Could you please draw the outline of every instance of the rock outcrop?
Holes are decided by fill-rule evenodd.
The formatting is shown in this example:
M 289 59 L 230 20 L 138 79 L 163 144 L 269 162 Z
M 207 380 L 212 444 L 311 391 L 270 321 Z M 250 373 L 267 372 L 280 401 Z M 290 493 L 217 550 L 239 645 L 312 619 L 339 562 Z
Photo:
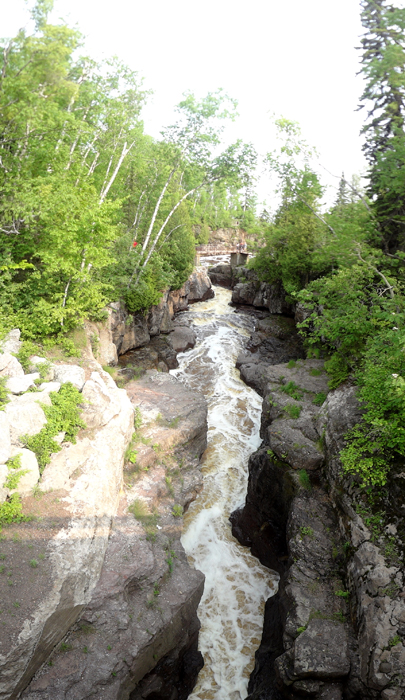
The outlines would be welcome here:
M 206 401 L 168 375 L 153 372 L 126 392 L 91 358 L 84 366 L 55 364 L 49 369 L 56 381 L 42 383 L 37 391 L 9 395 L 10 401 L 0 413 L 0 504 L 15 493 L 6 480 L 11 472 L 6 462 L 19 454 L 22 474 L 17 487 L 28 522 L 14 522 L 3 530 L 1 548 L 1 573 L 2 625 L 0 629 L 0 698 L 58 699 L 94 697 L 94 693 L 109 699 L 140 698 L 151 687 L 156 700 L 173 697 L 186 700 L 203 660 L 197 651 L 198 623 L 196 609 L 203 590 L 203 575 L 189 567 L 180 542 L 182 513 L 201 487 L 199 457 L 206 445 Z M 35 454 L 23 447 L 22 434 L 36 435 L 47 422 L 42 406 L 51 404 L 49 391 L 58 391 L 63 382 L 73 382 L 83 393 L 82 417 L 86 423 L 75 444 L 64 442 L 64 432 L 55 438 L 62 446 L 40 475 Z M 0 357 L 3 375 L 19 379 L 27 377 L 15 357 L 4 352 Z M 143 427 L 134 434 L 134 407 L 143 414 Z M 34 367 L 42 358 L 30 358 Z
M 116 347 L 118 355 L 122 355 L 130 350 L 147 345 L 153 337 L 163 334 L 168 334 L 176 328 L 173 322 L 174 315 L 180 311 L 186 310 L 189 304 L 208 299 L 214 296 L 210 279 L 207 274 L 205 268 L 196 268 L 190 277 L 180 290 L 166 290 L 159 304 L 151 308 L 146 316 L 141 313 L 129 314 L 119 302 L 110 305 L 108 325 L 109 336 Z M 103 342 L 97 343 L 101 347 Z
M 264 397 L 261 433 L 264 445 L 250 458 L 248 491 L 244 507 L 233 513 L 231 519 L 234 533 L 243 544 L 248 545 L 264 564 L 281 573 L 280 591 L 266 606 L 262 643 L 256 657 L 256 667 L 249 684 L 249 700 L 310 697 L 319 700 L 364 699 L 399 700 L 405 696 L 405 610 L 402 547 L 397 534 L 400 527 L 398 516 L 382 525 L 380 510 L 375 514 L 355 481 L 343 474 L 339 456 L 348 430 L 361 420 L 362 412 L 353 386 L 345 385 L 328 394 L 326 375 L 322 369 L 322 361 L 301 360 L 293 367 L 286 365 L 267 366 L 257 385 Z

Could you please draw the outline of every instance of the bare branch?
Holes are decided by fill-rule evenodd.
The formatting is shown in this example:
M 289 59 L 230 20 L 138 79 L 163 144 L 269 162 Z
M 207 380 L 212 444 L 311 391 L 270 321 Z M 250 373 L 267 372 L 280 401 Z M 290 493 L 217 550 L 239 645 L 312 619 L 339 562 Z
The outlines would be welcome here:
M 394 299 L 393 287 L 388 281 L 384 274 L 376 267 L 364 259 L 361 255 L 361 249 L 359 244 L 357 244 L 356 249 L 356 254 L 360 261 L 366 265 L 382 278 L 387 287 L 385 291 L 389 291 L 391 299 Z
M 328 227 L 328 228 L 335 237 L 337 235 L 333 228 L 309 205 L 300 195 L 296 194 L 297 198 L 306 206 L 308 207 L 317 219 L 321 221 L 324 225 Z

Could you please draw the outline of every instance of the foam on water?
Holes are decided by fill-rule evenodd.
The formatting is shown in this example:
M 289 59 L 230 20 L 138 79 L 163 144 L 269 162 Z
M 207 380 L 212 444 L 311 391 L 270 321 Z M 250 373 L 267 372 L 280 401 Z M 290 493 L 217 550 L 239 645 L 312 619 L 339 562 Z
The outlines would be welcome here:
M 248 456 L 260 445 L 259 428 L 260 424 L 261 398 L 240 380 L 235 361 L 242 344 L 252 327 L 252 320 L 247 316 L 232 313 L 229 304 L 231 292 L 216 287 L 216 299 L 193 306 L 185 315 L 194 325 L 199 339 L 195 349 L 178 356 L 179 368 L 172 372 L 187 385 L 204 393 L 208 402 L 208 446 L 203 459 L 204 488 L 186 515 L 182 542 L 192 564 L 206 575 L 204 594 L 198 612 L 201 623 L 199 646 L 204 656 L 205 665 L 200 673 L 196 687 L 190 696 L 191 700 L 241 700 L 246 697 L 248 680 L 254 664 L 254 654 L 260 642 L 265 600 L 276 591 L 278 576 L 265 568 L 231 536 L 229 514 L 243 502 L 246 493 Z

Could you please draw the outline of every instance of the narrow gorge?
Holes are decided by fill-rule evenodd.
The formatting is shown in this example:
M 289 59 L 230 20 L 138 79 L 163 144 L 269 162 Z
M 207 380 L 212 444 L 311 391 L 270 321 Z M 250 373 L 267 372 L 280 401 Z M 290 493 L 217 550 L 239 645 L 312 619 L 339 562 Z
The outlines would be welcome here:
M 296 700 L 307 697 L 319 700 L 402 700 L 405 659 L 405 612 L 400 513 L 402 490 L 395 484 L 396 513 L 382 529 L 355 485 L 344 482 L 338 456 L 349 428 L 361 420 L 362 410 L 350 383 L 330 391 L 322 359 L 306 359 L 293 317 L 303 318 L 306 309 L 288 304 L 281 287 L 260 283 L 251 271 L 222 264 L 210 270 L 210 279 L 221 284 L 213 290 L 204 270 L 195 271 L 182 290 L 169 294 L 145 316 L 132 316 L 119 306 L 112 307 L 107 324 L 87 324 L 87 350 L 80 365 L 51 363 L 41 385 L 38 369 L 44 358 L 30 358 L 32 372 L 24 372 L 12 353 L 19 350 L 18 333 L 10 334 L 0 355 L 2 376 L 7 377 L 10 401 L 0 413 L 4 463 L 18 453 L 27 472 L 19 485 L 28 521 L 11 525 L 2 532 L 1 697 L 29 700 L 187 700 Z M 21 433 L 35 434 L 47 422 L 42 410 L 67 381 L 77 387 L 83 397 L 82 414 L 85 424 L 73 445 L 60 434 L 61 449 L 43 470 L 30 473 L 35 455 L 23 445 Z M 119 352 L 118 387 L 99 362 L 115 364 Z M 4 466 L 2 498 L 9 497 Z

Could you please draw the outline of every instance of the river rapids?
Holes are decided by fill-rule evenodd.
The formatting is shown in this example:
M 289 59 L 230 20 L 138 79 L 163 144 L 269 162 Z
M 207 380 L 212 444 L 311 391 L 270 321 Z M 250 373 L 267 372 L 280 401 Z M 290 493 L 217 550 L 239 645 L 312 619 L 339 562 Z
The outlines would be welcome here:
M 229 306 L 232 292 L 216 286 L 214 299 L 196 305 L 179 316 L 193 328 L 197 335 L 197 343 L 193 350 L 178 355 L 179 368 L 170 372 L 188 386 L 203 393 L 208 401 L 208 447 L 203 456 L 202 469 L 205 487 L 186 513 L 182 541 L 191 564 L 205 574 L 205 589 L 198 611 L 201 624 L 199 647 L 204 657 L 204 667 L 200 673 L 190 700 L 242 700 L 246 697 L 249 677 L 254 665 L 254 654 L 260 642 L 265 600 L 277 590 L 278 575 L 266 568 L 232 537 L 229 521 L 229 514 L 243 503 L 246 494 L 248 456 L 260 446 L 259 432 L 261 408 L 261 399 L 256 392 L 242 382 L 235 367 L 236 356 L 253 329 L 253 319 L 245 314 L 235 314 Z

